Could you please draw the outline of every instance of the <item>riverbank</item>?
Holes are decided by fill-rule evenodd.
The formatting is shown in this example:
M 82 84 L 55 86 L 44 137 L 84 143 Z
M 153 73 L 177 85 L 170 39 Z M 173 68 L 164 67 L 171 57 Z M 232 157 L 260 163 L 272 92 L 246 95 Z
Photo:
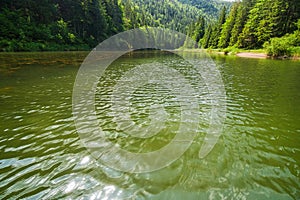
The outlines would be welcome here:
M 251 50 L 237 49 L 230 49 L 232 50 L 224 49 L 193 49 L 191 50 L 187 49 L 183 51 L 196 52 L 205 51 L 211 54 L 228 55 L 246 58 L 265 59 L 283 59 L 296 60 L 300 60 L 300 56 L 296 55 L 294 55 L 290 57 L 284 56 L 278 57 L 274 57 L 268 56 L 264 49 Z
M 259 53 L 247 52 L 243 52 L 235 54 L 235 55 L 239 57 L 251 58 L 264 59 L 268 58 L 267 54 L 263 53 Z
M 269 58 L 272 59 L 285 59 L 296 60 L 300 60 L 300 57 L 298 56 L 293 56 L 289 57 L 287 56 L 273 57 L 269 56 L 265 53 L 251 52 L 239 52 L 241 53 L 236 53 L 235 56 L 247 58 L 265 59 Z
M 285 60 L 283 59 L 294 60 L 300 60 L 300 56 L 298 55 L 294 55 L 290 57 L 285 56 L 275 57 L 268 56 L 263 49 L 253 50 L 234 49 L 233 51 L 230 51 L 218 49 L 178 49 L 173 51 L 195 52 L 199 52 L 204 51 L 210 54 L 213 54 L 234 56 L 246 58 L 263 59 L 280 59 Z M 5 52 L 7 51 L 1 52 L 0 50 L 0 54 L 19 53 L 29 53 L 42 52 L 47 53 L 51 52 L 55 53 L 60 52 L 88 52 L 92 50 L 90 49 L 84 49 L 83 47 L 82 51 L 79 47 L 79 49 L 70 49 L 58 50 L 50 51 L 52 50 L 44 51 L 27 51 Z
M 196 52 L 205 51 L 209 53 L 210 54 L 228 55 L 239 56 L 237 57 L 254 58 L 264 59 L 268 58 L 267 54 L 263 52 L 263 50 L 245 51 L 238 49 L 238 51 L 229 51 L 218 49 L 185 49 L 184 51 L 192 52 Z

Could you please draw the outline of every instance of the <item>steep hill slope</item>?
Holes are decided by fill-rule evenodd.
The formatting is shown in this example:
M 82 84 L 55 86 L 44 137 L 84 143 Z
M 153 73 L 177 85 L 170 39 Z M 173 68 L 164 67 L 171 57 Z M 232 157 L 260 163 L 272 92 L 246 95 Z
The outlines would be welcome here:
M 163 0 L 159 1 L 155 0 L 121 0 L 122 4 L 124 8 L 124 14 L 127 21 L 127 25 L 125 21 L 126 28 L 134 28 L 145 25 L 158 27 L 159 26 L 175 30 L 186 33 L 188 25 L 197 21 L 200 17 L 204 17 L 208 21 L 216 19 L 221 9 L 225 5 L 229 6 L 232 4 L 228 2 L 215 1 L 199 0 Z
M 209 17 L 216 18 L 221 10 L 223 6 L 226 6 L 227 8 L 231 6 L 232 2 L 217 0 L 177 0 L 180 2 L 184 4 L 185 4 L 196 7 L 197 8 L 202 11 L 205 15 Z

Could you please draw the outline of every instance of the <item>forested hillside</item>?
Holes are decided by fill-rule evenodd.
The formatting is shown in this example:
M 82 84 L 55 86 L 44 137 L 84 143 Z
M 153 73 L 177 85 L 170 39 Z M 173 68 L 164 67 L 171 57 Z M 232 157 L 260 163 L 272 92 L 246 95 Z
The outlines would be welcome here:
M 1 0 L 0 6 L 1 10 L 0 15 L 0 46 L 2 51 L 25 51 L 48 50 L 69 50 L 88 49 L 94 46 L 109 36 L 119 32 L 123 30 L 123 24 L 122 13 L 117 0 L 63 0 L 41 0 L 37 1 L 33 0 Z
M 189 5 L 191 5 L 201 10 L 207 17 L 208 15 L 208 19 L 215 19 L 217 15 L 218 15 L 223 6 L 229 7 L 231 6 L 231 2 L 222 1 L 218 0 L 177 0 L 180 2 Z
M 213 2 L 213 5 L 208 3 L 198 8 L 194 6 L 182 3 L 178 0 L 164 0 L 162 1 L 150 0 L 49 0 L 0 0 L 0 51 L 30 51 L 63 50 L 87 50 L 92 48 L 100 42 L 112 35 L 122 31 L 143 26 L 164 27 L 186 33 L 188 25 L 195 22 L 201 16 L 211 19 L 211 15 L 217 16 L 218 8 L 218 3 Z M 207 7 L 208 12 L 204 9 Z
M 186 28 L 190 23 L 195 21 L 199 16 L 204 15 L 201 10 L 189 5 L 183 4 L 178 1 L 174 0 L 165 0 L 161 1 L 151 0 L 122 0 L 124 7 L 125 19 L 130 19 L 132 24 L 126 26 L 126 28 L 131 28 L 146 25 L 154 27 L 162 27 L 167 28 L 185 33 L 186 32 Z M 128 2 L 131 2 L 131 7 L 135 9 L 134 11 L 127 11 L 128 6 Z M 140 18 L 141 22 L 137 24 L 133 23 Z
M 32 0 L 1 0 L 0 5 L 0 51 L 37 51 L 60 50 L 89 50 L 108 37 L 117 33 L 134 28 L 146 26 L 167 28 L 185 33 L 197 41 L 199 47 L 215 49 L 230 49 L 234 48 L 255 49 L 265 48 L 269 55 L 290 55 L 295 51 L 299 51 L 300 41 L 299 37 L 300 21 L 300 0 L 245 0 L 232 3 L 216 0 L 88 0 L 42 0 L 38 1 Z
M 300 0 L 244 0 L 235 2 L 231 7 L 229 14 L 226 14 L 226 8 L 224 7 L 217 22 L 208 24 L 205 28 L 205 32 L 203 35 L 203 25 L 199 26 L 199 23 L 194 24 L 190 30 L 188 35 L 198 38 L 199 46 L 206 48 L 210 48 L 214 49 L 219 48 L 238 48 L 253 49 L 266 48 L 268 54 L 275 56 L 284 55 L 288 56 L 294 53 L 293 51 L 299 52 L 300 40 Z
M 122 4 L 124 7 L 125 19 L 130 19 L 131 24 L 125 23 L 126 28 L 138 27 L 142 25 L 146 25 L 154 27 L 158 27 L 159 26 L 186 33 L 188 27 L 191 23 L 195 23 L 198 19 L 203 17 L 206 21 L 210 22 L 215 20 L 219 14 L 220 11 L 224 5 L 230 6 L 232 3 L 226 2 L 209 0 L 164 0 L 160 1 L 154 0 L 121 0 Z M 128 9 L 130 8 L 135 8 L 132 10 Z M 139 19 L 138 23 L 134 23 Z

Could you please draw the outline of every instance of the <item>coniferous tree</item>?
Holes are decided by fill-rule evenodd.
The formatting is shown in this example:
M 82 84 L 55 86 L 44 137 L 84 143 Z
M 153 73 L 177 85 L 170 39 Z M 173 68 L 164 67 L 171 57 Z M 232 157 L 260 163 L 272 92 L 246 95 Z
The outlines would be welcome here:
M 222 27 L 226 19 L 226 8 L 225 5 L 221 11 L 218 22 L 215 25 L 212 30 L 211 36 L 209 42 L 209 47 L 213 48 L 217 48 L 218 46 L 218 44 L 220 36 L 222 29 Z
M 110 27 L 110 34 L 108 35 L 112 35 L 115 34 L 124 30 L 123 24 L 123 20 L 122 11 L 119 5 L 117 0 L 104 0 L 103 4 L 105 7 L 105 8 L 107 15 L 108 26 Z
M 236 45 L 239 36 L 242 32 L 245 24 L 248 18 L 249 11 L 250 11 L 253 6 L 255 2 L 255 0 L 242 0 L 244 1 L 240 2 L 240 5 L 237 11 L 237 15 L 236 17 L 234 26 L 232 30 L 229 46 L 233 46 Z
M 290 20 L 296 21 L 296 19 L 300 15 L 296 13 L 300 8 L 296 8 L 294 4 L 299 5 L 296 1 L 272 0 L 257 0 L 254 6 L 250 11 L 247 21 L 243 29 L 242 33 L 238 39 L 238 46 L 246 48 L 259 48 L 267 41 L 271 38 L 276 37 L 280 37 L 286 34 L 295 30 L 295 26 Z
M 239 47 L 248 48 L 254 48 L 259 46 L 256 32 L 259 24 L 260 22 L 266 15 L 269 11 L 270 11 L 268 6 L 267 8 L 265 4 L 265 0 L 261 0 L 257 0 L 256 4 L 255 5 L 250 11 L 247 22 L 246 23 L 241 34 L 238 39 L 238 45 Z M 269 4 L 271 0 L 266 0 Z
M 209 47 L 209 43 L 211 39 L 212 35 L 212 29 L 211 25 L 209 25 L 205 32 L 204 36 L 203 37 L 200 41 L 201 41 L 202 48 L 207 48 Z
M 232 35 L 232 30 L 234 26 L 237 14 L 238 8 L 240 7 L 240 3 L 238 1 L 236 4 L 235 2 L 231 9 L 229 15 L 226 20 L 222 27 L 222 29 L 219 40 L 218 47 L 220 48 L 224 48 L 228 47 L 230 41 L 231 33 Z
M 187 35 L 196 41 L 197 45 L 199 43 L 201 38 L 203 38 L 203 37 L 205 33 L 205 29 L 206 23 L 204 17 L 200 16 L 196 23 L 194 23 L 190 24 L 188 28 Z M 201 44 L 198 45 L 201 46 Z
M 203 36 L 204 36 L 205 32 L 205 25 L 206 25 L 204 17 L 201 16 L 198 20 L 196 24 L 196 25 L 193 38 L 194 38 L 197 43 L 198 43 Z

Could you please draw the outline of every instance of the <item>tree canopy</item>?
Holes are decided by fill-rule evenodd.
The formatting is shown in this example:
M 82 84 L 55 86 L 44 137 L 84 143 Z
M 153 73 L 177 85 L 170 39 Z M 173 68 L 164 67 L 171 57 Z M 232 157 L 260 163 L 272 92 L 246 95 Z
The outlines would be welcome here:
M 92 48 L 100 42 L 112 35 L 130 29 L 144 26 L 163 27 L 179 31 L 185 34 L 191 22 L 195 22 L 202 16 L 209 16 L 202 10 L 192 5 L 183 3 L 178 0 L 166 0 L 159 2 L 155 0 L 51 0 L 42 0 L 38 1 L 30 0 L 2 0 L 0 3 L 0 51 L 28 51 L 51 50 L 73 50 L 88 49 Z
M 294 34 L 297 29 L 297 22 L 300 17 L 300 0 L 238 0 L 234 3 L 202 0 L 165 0 L 161 1 L 151 0 L 44 0 L 37 1 L 31 0 L 1 0 L 0 5 L 0 51 L 23 51 L 56 50 L 73 50 L 90 49 L 94 47 L 100 42 L 114 34 L 127 30 L 143 26 L 162 27 L 185 33 L 196 41 L 199 46 L 206 48 L 222 48 L 233 47 L 253 49 L 263 47 L 266 42 L 271 42 L 273 38 L 285 37 L 289 34 Z
M 207 26 L 204 36 L 201 41 L 204 48 L 224 48 L 232 46 L 249 49 L 262 48 L 265 43 L 276 37 L 282 37 L 297 30 L 297 22 L 300 18 L 300 1 L 296 0 L 245 0 L 241 1 L 236 1 L 231 7 L 229 13 L 226 17 L 226 20 L 223 20 L 224 16 L 224 12 L 220 13 L 219 21 L 214 22 Z

